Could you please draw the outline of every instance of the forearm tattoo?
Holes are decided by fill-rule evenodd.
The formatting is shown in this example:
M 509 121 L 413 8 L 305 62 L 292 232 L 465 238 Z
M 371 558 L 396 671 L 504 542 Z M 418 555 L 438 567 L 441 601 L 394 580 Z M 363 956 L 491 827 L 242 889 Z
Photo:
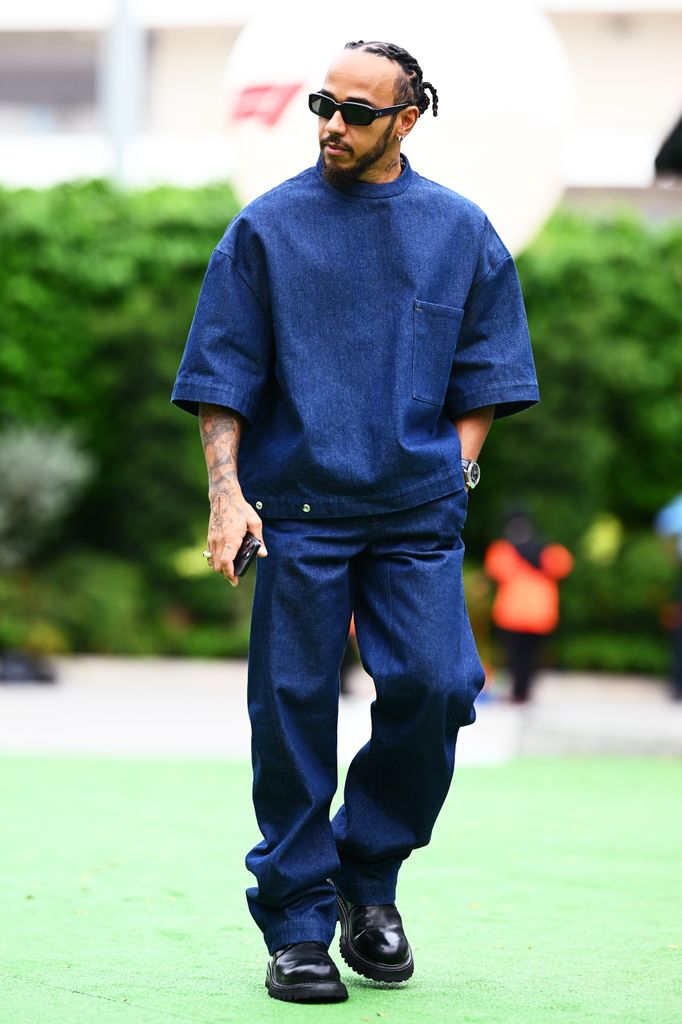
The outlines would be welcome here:
M 232 497 L 236 495 L 242 498 L 237 473 L 237 459 L 242 427 L 240 416 L 227 409 L 201 403 L 199 414 L 199 421 L 202 443 L 204 450 L 208 474 L 209 494 L 211 501 L 219 496 Z

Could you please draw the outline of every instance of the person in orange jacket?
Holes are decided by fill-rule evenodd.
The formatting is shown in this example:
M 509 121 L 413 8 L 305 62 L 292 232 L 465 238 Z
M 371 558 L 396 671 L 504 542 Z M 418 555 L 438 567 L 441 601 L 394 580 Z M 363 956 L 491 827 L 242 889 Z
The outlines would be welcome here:
M 512 702 L 523 703 L 529 699 L 531 684 L 537 668 L 538 651 L 543 640 L 556 629 L 559 621 L 559 590 L 557 581 L 567 576 L 573 569 L 573 559 L 569 551 L 560 544 L 543 545 L 537 536 L 532 521 L 525 513 L 516 513 L 507 520 L 504 531 L 505 539 L 495 540 L 485 554 L 484 571 L 498 586 L 492 609 L 492 619 L 505 647 L 507 664 L 512 676 Z

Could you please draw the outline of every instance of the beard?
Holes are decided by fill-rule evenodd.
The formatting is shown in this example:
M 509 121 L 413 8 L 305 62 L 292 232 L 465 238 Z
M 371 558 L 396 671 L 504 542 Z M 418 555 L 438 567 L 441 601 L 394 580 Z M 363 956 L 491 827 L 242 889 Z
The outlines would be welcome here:
M 340 168 L 326 162 L 324 155 L 324 148 L 322 144 L 323 161 L 322 176 L 327 183 L 334 187 L 348 186 L 357 182 L 368 169 L 384 156 L 390 145 L 397 117 L 395 113 L 391 118 L 388 126 L 372 148 L 359 158 L 350 167 Z M 324 143 L 337 141 L 343 146 L 342 140 L 336 140 L 334 136 L 329 136 L 324 139 Z

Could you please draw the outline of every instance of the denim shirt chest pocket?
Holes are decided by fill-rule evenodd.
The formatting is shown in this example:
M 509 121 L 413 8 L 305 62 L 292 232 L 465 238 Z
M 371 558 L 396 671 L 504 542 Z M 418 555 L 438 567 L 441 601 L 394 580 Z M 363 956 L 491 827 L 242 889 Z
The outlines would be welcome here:
M 413 387 L 412 393 L 414 399 L 441 407 L 444 402 L 460 329 L 465 310 L 415 299 L 413 306 L 413 361 L 412 365 Z

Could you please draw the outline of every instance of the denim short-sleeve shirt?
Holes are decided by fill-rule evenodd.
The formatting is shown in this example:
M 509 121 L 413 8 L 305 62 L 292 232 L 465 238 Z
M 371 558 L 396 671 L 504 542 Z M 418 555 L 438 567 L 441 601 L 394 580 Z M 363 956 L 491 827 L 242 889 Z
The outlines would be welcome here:
M 407 162 L 399 178 L 384 185 L 360 182 L 337 189 L 323 180 L 319 163 L 253 201 L 234 219 L 211 256 L 172 396 L 173 403 L 196 415 L 200 401 L 230 407 L 246 419 L 239 450 L 238 475 L 245 496 L 263 518 L 331 517 L 380 513 L 411 507 L 463 488 L 458 435 L 452 421 L 468 411 L 494 404 L 497 418 L 522 410 L 539 399 L 522 296 L 513 259 L 481 209 L 465 198 L 417 174 Z

